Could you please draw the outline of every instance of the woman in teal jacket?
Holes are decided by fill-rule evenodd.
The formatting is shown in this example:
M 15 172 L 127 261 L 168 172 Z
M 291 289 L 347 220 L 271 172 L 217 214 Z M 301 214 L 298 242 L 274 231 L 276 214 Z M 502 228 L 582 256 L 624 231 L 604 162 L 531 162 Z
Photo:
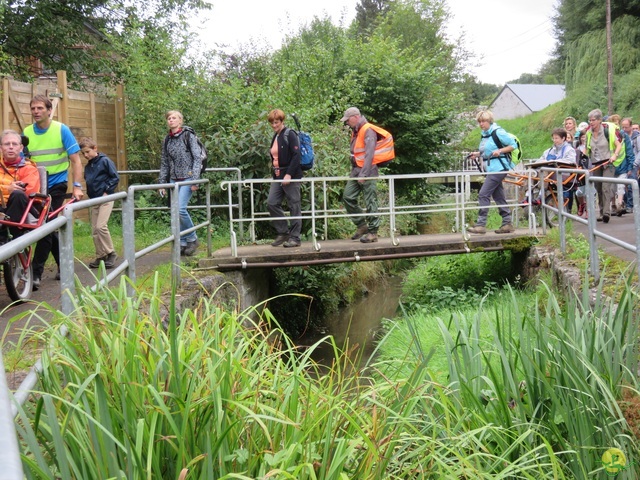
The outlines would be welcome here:
M 502 217 L 502 226 L 494 232 L 499 233 L 507 233 L 515 231 L 511 219 L 511 212 L 507 205 L 502 182 L 506 176 L 508 171 L 514 168 L 511 158 L 508 154 L 516 148 L 516 142 L 505 130 L 494 123 L 492 111 L 486 110 L 478 113 L 477 120 L 481 129 L 481 140 L 478 151 L 470 153 L 472 158 L 477 158 L 481 157 L 484 163 L 484 170 L 489 173 L 496 172 L 504 172 L 487 175 L 478 195 L 479 209 L 478 217 L 474 226 L 468 228 L 468 232 L 476 234 L 485 234 L 488 214 L 488 207 L 492 198 L 499 207 L 498 211 Z M 494 130 L 499 141 L 503 146 L 499 147 L 494 140 L 493 135 Z

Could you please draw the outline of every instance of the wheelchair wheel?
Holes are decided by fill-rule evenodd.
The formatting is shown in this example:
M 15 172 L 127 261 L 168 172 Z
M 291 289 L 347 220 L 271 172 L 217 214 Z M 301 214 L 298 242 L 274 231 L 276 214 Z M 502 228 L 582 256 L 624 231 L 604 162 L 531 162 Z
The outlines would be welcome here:
M 544 209 L 543 213 L 547 223 L 548 227 L 554 228 L 558 226 L 559 222 L 557 213 L 548 209 Z M 548 194 L 545 200 L 545 204 L 557 209 L 558 207 L 557 199 L 553 194 Z
M 33 286 L 33 275 L 31 263 L 26 252 L 21 252 L 4 261 L 3 269 L 5 284 L 9 297 L 14 301 L 20 302 L 29 299 L 31 295 Z

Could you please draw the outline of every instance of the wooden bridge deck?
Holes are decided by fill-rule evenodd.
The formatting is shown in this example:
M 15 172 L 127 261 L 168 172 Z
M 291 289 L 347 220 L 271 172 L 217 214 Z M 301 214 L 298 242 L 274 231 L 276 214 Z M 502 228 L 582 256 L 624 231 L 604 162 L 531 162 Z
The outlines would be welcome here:
M 380 237 L 378 242 L 369 244 L 344 239 L 320 241 L 321 251 L 315 251 L 312 242 L 302 242 L 301 246 L 296 248 L 273 247 L 269 244 L 238 246 L 238 257 L 232 256 L 230 247 L 215 251 L 211 257 L 200 259 L 199 266 L 203 268 L 214 268 L 222 271 L 252 268 L 270 268 L 364 261 L 370 261 L 451 254 L 459 254 L 484 251 L 519 250 L 537 238 L 527 229 L 518 229 L 514 232 L 507 234 L 497 234 L 491 231 L 484 235 L 470 235 L 469 241 L 465 241 L 461 233 L 426 235 L 400 236 L 398 246 L 393 244 L 390 238 Z

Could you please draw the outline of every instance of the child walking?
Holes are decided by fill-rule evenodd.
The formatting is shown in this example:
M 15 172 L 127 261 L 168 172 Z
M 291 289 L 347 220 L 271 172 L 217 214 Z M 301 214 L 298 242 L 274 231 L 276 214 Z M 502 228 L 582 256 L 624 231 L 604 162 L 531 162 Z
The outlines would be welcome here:
M 89 137 L 83 137 L 79 143 L 82 155 L 89 161 L 83 170 L 89 198 L 93 198 L 113 194 L 119 182 L 119 176 L 114 162 L 104 154 L 99 152 L 95 141 Z M 103 261 L 106 268 L 110 269 L 114 267 L 117 257 L 108 227 L 108 223 L 113 207 L 113 202 L 106 202 L 91 208 L 91 217 L 92 235 L 96 252 L 97 258 L 89 264 L 89 268 L 98 268 Z

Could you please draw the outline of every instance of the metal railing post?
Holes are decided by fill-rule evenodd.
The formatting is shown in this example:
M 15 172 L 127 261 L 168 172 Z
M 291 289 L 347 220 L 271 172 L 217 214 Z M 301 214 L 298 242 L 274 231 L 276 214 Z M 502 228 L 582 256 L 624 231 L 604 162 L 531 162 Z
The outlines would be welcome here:
M 557 194 L 558 224 L 560 235 L 560 248 L 562 253 L 565 254 L 566 252 L 566 242 L 565 227 L 564 204 L 564 196 L 563 189 L 562 174 L 558 173 L 556 176 Z
M 180 186 L 176 184 L 172 187 L 171 204 L 171 229 L 173 236 L 172 261 L 172 283 L 175 288 L 179 286 L 181 281 L 180 262 L 180 258 L 181 228 L 179 214 L 179 192 Z
M 212 252 L 211 231 L 212 230 L 211 223 L 211 203 L 210 199 L 211 195 L 211 191 L 210 182 L 205 185 L 206 195 L 206 217 L 208 226 L 207 227 L 207 233 L 206 237 L 207 241 L 207 256 L 211 256 Z
M 2 469 L 0 475 L 3 479 L 10 480 L 22 480 L 24 476 L 14 419 L 12 413 L 9 389 L 7 384 L 1 349 L 0 350 L 0 433 L 0 465 Z
M 73 211 L 70 207 L 65 207 L 61 215 L 66 219 L 66 223 L 60 228 L 59 233 L 60 275 L 61 289 L 62 293 L 61 298 L 61 311 L 66 315 L 70 315 L 73 310 L 73 301 L 76 292 L 74 278 L 74 264 Z
M 637 181 L 631 185 L 632 189 L 634 223 L 636 227 L 635 231 L 636 235 L 636 266 L 638 273 L 638 277 L 640 280 L 640 185 Z
M 127 196 L 122 201 L 122 220 L 123 242 L 123 254 L 127 264 L 127 275 L 132 281 L 128 283 L 127 292 L 130 296 L 134 295 L 134 287 L 136 280 L 136 276 L 135 265 L 136 261 L 135 232 L 135 191 L 134 187 L 129 187 L 127 191 Z
M 588 227 L 588 238 L 590 253 L 590 269 L 596 283 L 599 281 L 600 276 L 598 251 L 596 241 L 596 224 L 598 212 L 596 210 L 596 198 L 593 184 L 590 172 L 585 172 L 585 192 L 587 203 Z

